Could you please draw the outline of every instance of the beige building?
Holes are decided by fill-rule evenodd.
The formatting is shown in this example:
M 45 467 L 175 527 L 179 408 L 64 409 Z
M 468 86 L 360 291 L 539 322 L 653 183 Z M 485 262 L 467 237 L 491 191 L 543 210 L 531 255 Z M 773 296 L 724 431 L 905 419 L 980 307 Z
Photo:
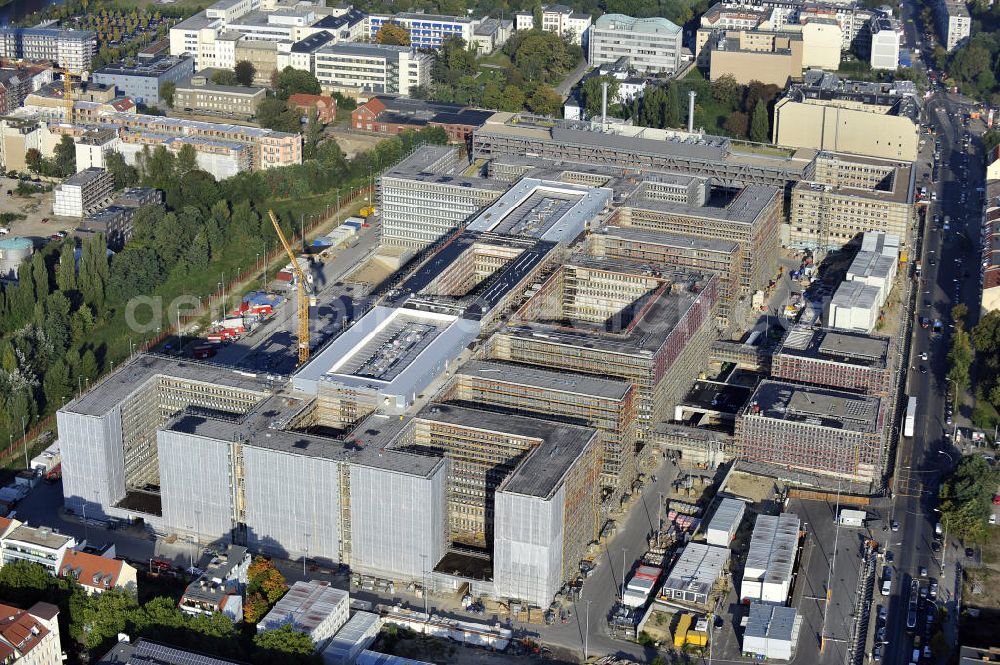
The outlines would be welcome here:
M 845 155 L 823 154 L 817 158 L 815 180 L 798 182 L 792 189 L 787 233 L 783 234 L 783 245 L 799 249 L 814 249 L 827 250 L 838 249 L 863 232 L 879 231 L 907 238 L 912 214 L 912 164 Z
M 913 161 L 918 158 L 920 133 L 920 105 L 911 82 L 889 84 L 846 81 L 824 72 L 807 72 L 804 84 L 792 86 L 774 106 L 773 142 L 780 145 L 809 148 L 881 158 Z
M 191 78 L 189 82 L 177 85 L 174 100 L 174 108 L 180 111 L 227 115 L 247 119 L 255 117 L 259 106 L 266 96 L 266 87 L 223 86 L 214 84 L 203 74 Z
M 236 62 L 248 61 L 256 68 L 254 82 L 260 85 L 266 85 L 270 83 L 272 75 L 277 69 L 277 45 L 274 41 L 252 40 L 244 39 L 238 40 L 235 44 L 235 50 L 234 54 Z
M 801 78 L 803 66 L 803 42 L 801 33 L 750 31 L 726 31 L 714 44 L 709 44 L 710 81 L 715 81 L 727 74 L 732 75 L 739 84 L 748 84 L 754 80 L 783 87 L 791 80 L 795 81 Z

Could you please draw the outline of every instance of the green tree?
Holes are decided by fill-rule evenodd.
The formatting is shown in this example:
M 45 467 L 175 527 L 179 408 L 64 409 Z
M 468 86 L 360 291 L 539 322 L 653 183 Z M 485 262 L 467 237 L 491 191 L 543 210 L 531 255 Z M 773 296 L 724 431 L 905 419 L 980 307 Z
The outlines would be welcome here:
M 234 71 L 227 69 L 218 69 L 211 74 L 211 81 L 217 85 L 224 86 L 235 86 L 239 84 Z
M 544 84 L 536 87 L 535 91 L 527 101 L 527 105 L 531 111 L 537 114 L 553 117 L 559 117 L 562 105 L 562 99 L 560 95 L 550 87 Z
M 30 171 L 37 174 L 41 172 L 44 164 L 44 160 L 40 151 L 35 148 L 29 148 L 25 153 L 25 163 Z
M 949 477 L 942 483 L 940 492 L 942 520 L 949 531 L 965 541 L 980 542 L 986 537 L 988 530 L 988 519 L 992 511 L 992 497 L 1000 480 L 1000 472 L 978 455 L 964 456 Z
M 966 324 L 966 318 L 968 314 L 968 306 L 964 303 L 958 303 L 952 308 L 951 313 L 952 318 L 957 328 L 964 329 Z
M 950 368 L 948 372 L 948 380 L 954 382 L 959 390 L 964 390 L 968 388 L 970 379 L 970 370 L 973 358 L 972 347 L 969 334 L 961 328 L 956 328 L 953 334 L 951 347 L 948 354 L 948 361 Z
M 73 139 L 70 135 L 64 134 L 54 149 L 54 161 L 65 178 L 76 172 L 76 147 Z
M 503 91 L 503 99 L 500 110 L 510 112 L 518 112 L 523 110 L 525 102 L 525 94 L 522 89 L 512 84 L 508 84 Z
M 315 646 L 309 636 L 293 629 L 289 624 L 277 629 L 265 631 L 254 636 L 253 643 L 255 651 L 254 656 L 254 663 L 287 663 L 291 665 L 311 665 L 321 663 L 321 659 L 315 650 Z
M 770 126 L 767 109 L 767 105 L 764 101 L 759 101 L 754 108 L 750 126 L 750 137 L 752 141 L 766 143 L 770 141 Z
M 612 76 L 593 76 L 586 79 L 580 87 L 581 102 L 587 117 L 595 117 L 600 115 L 603 97 L 603 84 L 607 83 L 608 87 L 607 97 L 610 110 L 619 93 L 620 85 L 619 80 Z
M 117 635 L 126 631 L 128 618 L 138 606 L 134 593 L 124 589 L 112 588 L 89 597 L 83 607 L 79 620 L 82 625 L 84 646 L 91 650 L 103 651 L 116 641 Z
M 248 87 L 252 85 L 256 76 L 256 68 L 251 62 L 243 60 L 236 63 L 234 70 L 234 74 L 236 79 L 239 84 Z
M 59 261 L 56 271 L 56 284 L 60 291 L 67 293 L 74 291 L 77 285 L 76 275 L 75 242 L 64 242 L 61 247 Z
M 173 81 L 166 81 L 160 85 L 159 94 L 160 97 L 169 108 L 174 108 L 174 100 L 176 89 L 176 83 Z
M 197 169 L 197 152 L 192 144 L 185 143 L 181 147 L 177 154 L 175 170 L 176 175 L 181 177 Z
M 739 111 L 733 111 L 727 118 L 723 125 L 726 130 L 735 137 L 740 138 L 744 138 L 748 137 L 749 127 L 749 120 L 746 114 Z
M 258 108 L 257 120 L 261 127 L 287 132 L 298 132 L 301 126 L 299 111 L 289 107 L 286 101 L 276 97 L 268 97 L 263 100 Z
M 314 75 L 308 71 L 294 69 L 289 66 L 279 72 L 275 72 L 272 78 L 272 87 L 277 97 L 282 100 L 287 100 L 291 95 L 299 93 L 318 95 L 322 92 L 320 84 Z
M 137 170 L 132 166 L 126 163 L 123 156 L 120 153 L 113 151 L 105 153 L 105 167 L 114 177 L 116 189 L 122 189 L 136 186 L 139 182 L 139 178 Z
M 731 107 L 735 105 L 740 96 L 740 86 L 732 74 L 724 74 L 716 80 L 712 82 L 710 87 L 712 96 L 716 101 L 723 105 Z
M 392 21 L 387 21 L 382 23 L 375 35 L 375 43 L 385 45 L 408 46 L 411 44 L 409 32 L 404 26 Z
M 671 80 L 666 87 L 666 95 L 663 104 L 663 111 L 662 115 L 663 121 L 663 127 L 674 128 L 680 127 L 682 123 L 680 109 L 680 96 L 679 87 L 676 81 Z
M 304 134 L 303 145 L 304 159 L 315 159 L 318 146 L 322 137 L 323 126 L 319 121 L 315 108 L 311 108 L 308 113 Z

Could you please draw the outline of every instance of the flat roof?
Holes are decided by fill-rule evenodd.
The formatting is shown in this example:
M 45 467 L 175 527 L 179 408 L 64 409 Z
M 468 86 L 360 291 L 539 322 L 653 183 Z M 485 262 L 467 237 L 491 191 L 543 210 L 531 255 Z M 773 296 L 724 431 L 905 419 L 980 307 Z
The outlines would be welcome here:
M 870 310 L 878 306 L 879 297 L 881 292 L 881 288 L 859 281 L 845 280 L 838 286 L 831 299 L 831 305 L 844 308 L 858 308 Z
M 37 546 L 52 549 L 59 549 L 72 543 L 75 542 L 73 537 L 56 532 L 47 527 L 33 527 L 26 525 L 21 525 L 12 530 L 5 538 L 6 541 L 14 541 L 26 543 Z
M 205 362 L 148 354 L 142 354 L 117 369 L 81 396 L 66 404 L 61 410 L 82 415 L 101 416 L 120 404 L 129 396 L 143 387 L 152 379 L 162 376 L 204 384 L 220 385 L 235 389 L 258 393 L 261 398 L 272 392 L 274 383 L 284 378 L 273 375 L 257 375 Z
M 890 338 L 871 336 L 857 333 L 824 328 L 817 329 L 806 325 L 797 325 L 790 328 L 777 354 L 803 357 L 875 368 L 886 368 L 890 343 Z
M 880 398 L 817 387 L 766 380 L 759 384 L 744 412 L 744 417 L 758 417 L 802 423 L 860 433 L 873 433 L 879 430 Z
M 757 516 L 746 558 L 744 577 L 768 583 L 787 583 L 791 581 L 801 525 L 800 517 L 791 513 L 782 513 L 778 516 L 761 514 Z
M 798 617 L 796 608 L 783 606 L 760 602 L 754 602 L 750 605 L 748 622 L 745 631 L 745 637 L 790 642 L 794 644 L 797 640 L 798 626 Z
M 708 530 L 718 530 L 729 533 L 734 525 L 738 526 L 739 522 L 741 522 L 746 509 L 746 502 L 732 497 L 725 497 L 720 502 L 707 527 Z
M 139 61 L 134 65 L 129 65 L 122 63 L 107 65 L 93 72 L 94 75 L 102 74 L 112 76 L 159 77 L 178 66 L 193 66 L 193 59 L 185 55 L 165 55 L 152 60 Z
M 352 647 L 363 642 L 368 634 L 382 624 L 382 619 L 378 614 L 362 611 L 356 611 L 322 651 L 325 662 L 341 662 L 346 661 Z
M 96 167 L 88 167 L 72 175 L 62 182 L 61 185 L 82 186 L 99 179 L 103 177 L 108 173 L 105 169 Z
M 621 204 L 626 207 L 666 212 L 689 217 L 731 221 L 747 224 L 753 224 L 781 193 L 780 187 L 750 183 L 745 186 L 731 199 L 723 203 L 711 202 L 703 206 L 694 206 L 689 204 L 658 200 L 649 198 L 641 186 Z
M 707 595 L 721 575 L 729 559 L 730 553 L 729 548 L 714 546 L 696 542 L 691 542 L 685 546 L 663 585 L 664 589 L 692 592 Z
M 240 665 L 237 661 L 224 660 L 218 658 L 155 643 L 142 639 L 133 642 L 121 641 L 117 644 L 98 661 L 95 665 Z
M 858 252 L 848 269 L 848 273 L 853 280 L 857 277 L 889 279 L 895 270 L 896 258 L 878 252 L 862 250 Z
M 705 380 L 697 380 L 678 404 L 678 406 L 689 406 L 711 411 L 734 414 L 739 412 L 746 404 L 752 393 L 752 389 L 744 386 Z
M 612 226 L 607 226 L 595 233 L 612 238 L 617 238 L 627 241 L 664 247 L 731 254 L 737 251 L 740 243 L 723 239 L 709 238 L 626 227 Z
M 592 396 L 615 400 L 624 399 L 632 388 L 632 383 L 625 381 L 547 369 L 536 366 L 490 361 L 472 360 L 456 372 L 456 376 L 466 376 L 491 381 L 581 395 Z
M 261 621 L 258 625 L 258 631 L 276 629 L 289 623 L 297 631 L 310 633 L 334 613 L 341 604 L 345 605 L 350 601 L 348 592 L 317 580 L 295 582 Z
M 598 434 L 596 429 L 559 422 L 510 414 L 504 414 L 442 403 L 431 403 L 414 418 L 419 421 L 443 423 L 500 434 L 508 434 L 539 440 L 539 442 L 498 487 L 498 491 L 543 498 L 549 498 L 559 487 L 565 476 L 590 445 L 597 445 Z

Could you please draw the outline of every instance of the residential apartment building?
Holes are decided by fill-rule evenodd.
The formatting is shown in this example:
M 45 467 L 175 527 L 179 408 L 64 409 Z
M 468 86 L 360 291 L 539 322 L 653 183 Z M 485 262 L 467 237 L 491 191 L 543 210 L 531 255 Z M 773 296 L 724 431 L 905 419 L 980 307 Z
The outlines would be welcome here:
M 971 29 L 971 17 L 964 0 L 938 0 L 936 7 L 936 13 L 941 44 L 948 52 L 952 51 L 969 37 Z
M 553 371 L 535 366 L 472 360 L 458 371 L 446 394 L 445 401 L 463 404 L 474 404 L 479 408 L 494 408 L 528 415 L 553 416 L 586 423 L 599 431 L 603 444 L 601 482 L 616 498 L 628 492 L 638 473 L 636 462 L 636 410 L 634 385 L 626 381 L 601 378 L 589 375 Z
M 155 643 L 142 639 L 132 642 L 127 635 L 120 634 L 118 643 L 107 652 L 100 660 L 96 661 L 96 665 L 149 665 L 153 662 L 157 665 L 191 665 L 195 663 L 199 665 L 241 665 L 236 661 L 226 660 L 209 656 L 193 651 L 180 649 Z
M 71 176 L 54 188 L 53 214 L 59 216 L 81 218 L 102 204 L 110 200 L 114 190 L 114 179 L 110 172 L 100 168 L 87 168 Z
M 410 39 L 410 46 L 415 49 L 440 48 L 445 40 L 452 37 L 459 37 L 467 44 L 475 44 L 475 30 L 483 20 L 467 16 L 451 16 L 415 13 L 397 13 L 393 14 L 372 14 L 368 16 L 368 40 L 374 44 L 378 31 L 384 23 L 395 23 L 406 29 Z
M 83 221 L 74 231 L 75 237 L 82 238 L 99 233 L 103 235 L 109 249 L 116 252 L 121 251 L 131 238 L 133 233 L 133 221 L 139 208 L 149 205 L 161 205 L 163 201 L 162 191 L 152 188 L 128 188 L 116 197 L 112 205 L 84 217 Z
M 74 550 L 67 550 L 59 566 L 59 577 L 72 578 L 90 595 L 114 588 L 124 589 L 133 593 L 137 593 L 137 569 L 120 559 Z
M 11 113 L 20 106 L 28 95 L 53 81 L 53 67 L 44 65 L 0 66 L 0 116 Z
M 352 94 L 369 93 L 392 93 L 407 96 L 416 88 L 430 84 L 430 73 L 433 57 L 426 53 L 421 53 L 410 47 L 355 43 L 326 45 L 314 53 L 314 74 L 324 89 Z
M 24 561 L 41 565 L 50 574 L 54 576 L 59 575 L 60 565 L 67 552 L 76 546 L 76 540 L 71 536 L 65 535 L 46 527 L 32 527 L 15 522 L 0 542 L 0 562 L 5 565 L 14 561 Z
M 717 39 L 719 35 L 727 31 L 752 30 L 771 17 L 771 11 L 763 8 L 731 3 L 717 2 L 706 11 L 700 18 L 700 25 L 695 35 L 695 58 L 700 66 L 708 67 L 708 52 L 705 48 L 713 38 Z
M 665 72 L 670 73 L 678 71 L 681 66 L 682 44 L 682 29 L 665 18 L 635 18 L 619 14 L 604 14 L 596 20 L 589 31 L 589 65 L 594 66 L 613 63 L 623 57 L 627 58 L 630 66 L 638 71 L 648 73 Z
M 0 661 L 14 665 L 61 665 L 63 661 L 60 632 L 58 620 L 59 608 L 44 602 L 37 602 L 27 610 L 0 603 Z
M 336 120 L 337 108 L 336 100 L 332 97 L 324 95 L 314 95 L 303 93 L 297 93 L 290 96 L 287 101 L 289 106 L 297 109 L 302 113 L 304 118 L 308 119 L 310 114 L 314 113 L 317 121 L 322 124 L 332 123 Z
M 768 380 L 759 384 L 747 405 L 737 417 L 735 436 L 735 456 L 753 462 L 763 462 L 783 469 L 787 472 L 800 471 L 864 482 L 872 482 L 881 477 L 886 462 L 884 433 L 885 424 L 884 402 L 879 397 Z
M 204 74 L 190 78 L 185 82 L 177 85 L 174 95 L 174 110 L 211 115 L 220 115 L 248 119 L 256 117 L 258 108 L 266 97 L 267 89 L 263 87 L 227 86 L 214 84 Z
M 798 13 L 798 22 L 805 22 L 818 18 L 830 18 L 836 20 L 841 29 L 842 38 L 841 51 L 850 51 L 852 47 L 859 44 L 859 39 L 868 33 L 869 22 L 876 15 L 874 11 L 854 4 L 840 4 L 833 2 L 818 2 L 808 1 L 803 3 Z
M 864 335 L 842 331 L 798 325 L 788 330 L 779 349 L 773 354 L 771 362 L 771 374 L 773 378 L 859 392 L 880 397 L 888 398 L 893 387 L 890 357 L 891 339 Z
M 889 18 L 873 18 L 870 24 L 871 41 L 869 62 L 873 70 L 887 70 L 894 71 L 899 67 L 900 47 L 902 36 L 902 26 Z
M 187 56 L 165 56 L 156 59 L 141 61 L 133 65 L 122 63 L 105 66 L 92 73 L 91 80 L 102 85 L 112 86 L 121 94 L 131 98 L 136 102 L 144 105 L 165 107 L 166 103 L 160 93 L 164 83 L 169 81 L 178 84 L 191 78 L 194 73 L 194 58 Z
M 236 545 L 229 545 L 225 550 L 214 557 L 200 576 L 188 585 L 178 603 L 178 608 L 183 612 L 194 616 L 201 615 L 211 615 L 217 612 L 224 614 L 235 622 L 241 621 L 243 617 L 243 594 L 248 578 L 248 572 L 252 558 L 247 548 Z
M 802 84 L 792 85 L 774 105 L 773 140 L 777 144 L 888 159 L 915 161 L 918 157 L 922 106 L 916 88 L 912 82 L 879 83 L 845 80 L 827 72 L 811 71 L 806 73 Z
M 80 30 L 67 30 L 51 28 L 34 28 L 0 27 L 0 58 L 19 60 L 32 60 L 49 61 L 78 75 L 92 69 L 92 61 L 97 49 L 97 41 L 95 32 Z
M 911 162 L 893 162 L 863 157 L 822 153 L 816 158 L 814 178 L 796 184 L 792 189 L 787 232 L 782 231 L 782 245 L 799 249 L 810 248 L 826 251 L 839 248 L 861 233 L 876 231 L 907 239 L 913 210 L 914 170 Z
M 556 4 L 557 5 L 541 5 L 541 11 L 542 25 L 540 26 L 541 30 L 558 34 L 568 37 L 577 45 L 582 45 L 586 34 L 592 23 L 592 16 L 587 13 L 575 12 L 568 6 Z M 517 11 L 514 16 L 514 26 L 516 30 L 530 30 L 535 28 L 534 21 L 534 13 L 530 11 Z

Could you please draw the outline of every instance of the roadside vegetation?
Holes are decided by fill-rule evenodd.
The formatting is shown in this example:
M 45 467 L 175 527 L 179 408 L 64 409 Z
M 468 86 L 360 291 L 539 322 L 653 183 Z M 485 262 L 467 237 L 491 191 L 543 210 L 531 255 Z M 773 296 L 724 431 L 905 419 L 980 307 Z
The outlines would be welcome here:
M 939 494 L 942 522 L 949 532 L 965 542 L 982 543 L 988 538 L 990 526 L 988 520 L 992 512 L 992 499 L 1000 482 L 1000 472 L 979 455 L 964 456 L 952 473 L 942 483 Z

